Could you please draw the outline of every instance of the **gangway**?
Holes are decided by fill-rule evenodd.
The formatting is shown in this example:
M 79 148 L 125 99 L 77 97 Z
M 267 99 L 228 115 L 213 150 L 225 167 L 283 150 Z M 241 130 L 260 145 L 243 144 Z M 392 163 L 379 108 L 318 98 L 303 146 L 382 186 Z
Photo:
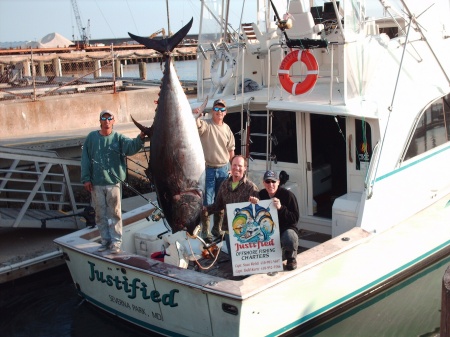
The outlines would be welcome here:
M 33 150 L 0 146 L 0 227 L 27 228 L 53 228 L 80 229 L 86 226 L 84 219 L 78 216 L 89 204 L 80 200 L 84 188 L 80 181 L 80 160 L 63 158 L 53 151 Z M 42 221 L 46 219 L 54 219 L 58 220 Z M 64 216 L 71 214 L 74 216 Z

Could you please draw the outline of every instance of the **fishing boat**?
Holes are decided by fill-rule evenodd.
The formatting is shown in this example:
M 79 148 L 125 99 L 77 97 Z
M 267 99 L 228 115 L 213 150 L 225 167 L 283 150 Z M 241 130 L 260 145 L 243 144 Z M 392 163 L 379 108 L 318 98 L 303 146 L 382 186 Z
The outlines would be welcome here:
M 340 0 L 306 5 L 304 0 L 240 2 L 239 13 L 226 1 L 202 0 L 198 56 L 198 97 L 189 103 L 193 110 L 207 100 L 206 110 L 210 109 L 214 100 L 220 98 L 226 101 L 228 110 L 225 120 L 236 134 L 237 152 L 249 158 L 249 178 L 261 187 L 263 172 L 268 169 L 279 172 L 284 186 L 296 195 L 300 210 L 300 245 L 296 269 L 235 276 L 232 269 L 233 260 L 222 244 L 220 254 L 204 254 L 206 245 L 191 232 L 170 230 L 155 201 L 125 214 L 121 254 L 99 253 L 100 237 L 96 228 L 87 228 L 54 240 L 62 250 L 79 294 L 95 306 L 132 323 L 163 335 L 178 336 L 278 336 L 297 330 L 304 331 L 340 314 L 442 258 L 450 254 L 450 141 L 450 76 L 449 2 L 444 0 L 387 2 Z M 371 16 L 370 12 L 377 4 L 379 16 Z M 233 30 L 233 19 L 240 25 Z M 254 9 L 253 18 L 247 16 Z

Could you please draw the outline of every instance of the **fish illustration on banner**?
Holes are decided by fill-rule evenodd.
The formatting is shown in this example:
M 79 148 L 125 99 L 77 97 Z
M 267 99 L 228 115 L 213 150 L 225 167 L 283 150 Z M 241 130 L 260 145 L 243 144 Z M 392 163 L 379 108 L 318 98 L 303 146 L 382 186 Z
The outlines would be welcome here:
M 248 202 L 236 203 L 227 205 L 227 209 L 230 240 L 230 255 L 232 259 L 233 271 L 234 276 L 283 271 L 282 258 L 282 253 L 279 228 L 278 223 L 278 214 L 276 208 L 272 206 L 272 200 L 260 200 L 258 204 L 252 204 Z

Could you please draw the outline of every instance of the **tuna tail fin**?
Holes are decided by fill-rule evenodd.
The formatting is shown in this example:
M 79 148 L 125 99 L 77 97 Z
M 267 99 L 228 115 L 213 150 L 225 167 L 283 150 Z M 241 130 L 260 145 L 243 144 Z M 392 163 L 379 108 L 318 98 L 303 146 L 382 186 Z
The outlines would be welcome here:
M 128 33 L 131 38 L 150 49 L 153 49 L 163 54 L 172 52 L 175 47 L 182 41 L 189 31 L 191 27 L 193 22 L 193 18 L 187 23 L 187 24 L 171 37 L 161 40 L 157 40 L 145 37 L 137 36 L 131 33 Z

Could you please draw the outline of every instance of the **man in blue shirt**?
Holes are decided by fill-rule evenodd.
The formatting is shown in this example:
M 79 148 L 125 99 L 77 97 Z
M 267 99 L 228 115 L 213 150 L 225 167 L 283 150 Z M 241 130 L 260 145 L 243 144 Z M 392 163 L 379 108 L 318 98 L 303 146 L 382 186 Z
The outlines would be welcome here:
M 121 189 L 120 182 L 126 178 L 126 157 L 137 153 L 143 147 L 145 134 L 143 132 L 135 138 L 131 139 L 113 130 L 113 126 L 115 122 L 114 115 L 108 110 L 103 110 L 100 114 L 100 130 L 93 131 L 88 134 L 83 146 L 81 161 L 81 181 L 84 185 L 85 189 L 91 193 L 92 202 L 96 213 L 96 221 L 101 237 L 101 245 L 98 251 L 102 252 L 108 249 L 114 254 L 119 253 L 122 241 L 122 222 L 121 199 Z

